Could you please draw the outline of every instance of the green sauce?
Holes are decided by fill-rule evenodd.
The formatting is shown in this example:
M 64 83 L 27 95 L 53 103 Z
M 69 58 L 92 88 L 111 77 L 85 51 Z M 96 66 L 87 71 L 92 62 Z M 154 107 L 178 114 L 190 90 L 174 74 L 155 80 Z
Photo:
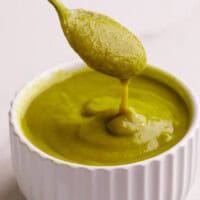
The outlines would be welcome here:
M 49 0 L 57 10 L 63 31 L 72 48 L 76 51 L 89 67 L 97 71 L 85 70 L 81 70 L 65 80 L 52 86 L 37 96 L 30 104 L 21 120 L 21 124 L 23 131 L 26 136 L 32 143 L 45 152 L 57 158 L 73 162 L 91 165 L 115 165 L 129 163 L 139 161 L 159 154 L 178 142 L 186 132 L 190 121 L 187 107 L 181 97 L 172 89 L 161 82 L 144 75 L 137 76 L 142 73 L 146 66 L 146 54 L 144 48 L 135 35 L 130 32 L 124 27 L 112 19 L 104 15 L 81 9 L 71 10 L 67 9 L 57 0 Z M 120 87 L 122 92 L 118 92 Z M 154 70 L 150 71 L 153 75 Z
M 121 83 L 116 79 L 92 70 L 86 69 L 76 72 L 72 72 L 70 77 L 60 82 L 53 85 L 35 97 L 30 103 L 25 113 L 21 119 L 21 126 L 26 137 L 37 147 L 48 154 L 60 159 L 77 163 L 92 165 L 115 165 L 135 162 L 146 159 L 159 154 L 168 149 L 179 141 L 185 134 L 188 128 L 190 119 L 188 109 L 183 99 L 172 89 L 160 81 L 155 80 L 144 74 L 134 78 L 129 84 L 129 105 L 135 109 L 136 115 L 130 115 L 130 117 L 134 117 L 135 127 L 126 119 L 120 120 L 115 117 L 118 112 L 121 99 L 121 95 L 119 90 Z M 119 136 L 110 134 L 107 126 L 113 117 L 118 121 L 119 131 L 121 127 L 120 123 L 124 122 L 134 134 L 118 132 Z M 165 75 L 159 74 L 161 81 Z M 150 69 L 152 75 L 155 69 Z

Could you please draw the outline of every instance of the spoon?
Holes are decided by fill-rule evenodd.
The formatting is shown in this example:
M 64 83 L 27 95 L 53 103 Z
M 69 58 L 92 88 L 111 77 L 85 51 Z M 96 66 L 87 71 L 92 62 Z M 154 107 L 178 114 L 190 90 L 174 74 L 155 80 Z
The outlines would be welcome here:
M 88 66 L 96 70 L 111 76 L 113 76 L 121 80 L 131 79 L 130 78 L 141 73 L 144 69 L 146 65 L 146 54 L 143 46 L 136 36 L 127 29 L 120 24 L 109 17 L 102 14 L 97 13 L 89 11 L 82 9 L 75 9 L 71 10 L 67 8 L 58 0 L 48 0 L 55 8 L 59 16 L 61 25 L 66 38 L 72 47 L 85 62 Z

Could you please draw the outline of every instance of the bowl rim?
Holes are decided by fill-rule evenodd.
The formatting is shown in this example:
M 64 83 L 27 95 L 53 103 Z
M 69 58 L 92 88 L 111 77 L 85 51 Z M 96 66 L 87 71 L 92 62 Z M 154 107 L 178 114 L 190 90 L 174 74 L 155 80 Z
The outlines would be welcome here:
M 73 162 L 61 160 L 50 155 L 41 150 L 30 142 L 25 136 L 22 132 L 18 123 L 16 114 L 15 109 L 17 100 L 20 96 L 23 90 L 29 85 L 36 84 L 38 79 L 40 80 L 58 71 L 63 69 L 66 71 L 72 71 L 77 70 L 84 67 L 85 63 L 81 61 L 74 61 L 68 62 L 61 63 L 52 68 L 48 69 L 36 76 L 32 79 L 24 84 L 15 94 L 10 104 L 9 113 L 9 126 L 13 128 L 13 131 L 10 131 L 10 134 L 14 134 L 19 139 L 20 143 L 26 146 L 30 151 L 38 156 L 42 159 L 48 160 L 52 162 L 57 165 L 62 165 L 75 168 L 82 168 L 90 170 L 102 169 L 110 171 L 111 170 L 120 168 L 121 169 L 126 169 L 130 167 L 137 166 L 144 166 L 150 163 L 150 162 L 154 162 L 162 160 L 166 155 L 172 155 L 178 148 L 183 147 L 186 142 L 191 138 L 200 126 L 200 110 L 199 99 L 192 88 L 188 86 L 185 82 L 173 73 L 170 72 L 151 65 L 148 65 L 175 78 L 185 90 L 191 99 L 193 110 L 193 119 L 188 130 L 183 138 L 174 145 L 167 150 L 157 155 L 144 160 L 132 163 L 116 165 L 109 165 L 101 166 L 81 164 Z

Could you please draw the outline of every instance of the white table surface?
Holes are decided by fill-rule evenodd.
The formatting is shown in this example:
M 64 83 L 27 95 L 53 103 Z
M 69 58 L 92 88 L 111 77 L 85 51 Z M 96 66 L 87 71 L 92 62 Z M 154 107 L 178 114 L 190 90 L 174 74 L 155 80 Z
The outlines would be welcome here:
M 1 1 L 0 10 L 0 123 L 0 200 L 22 200 L 24 199 L 17 186 L 11 163 L 9 142 L 8 117 L 9 103 L 16 90 L 22 86 L 24 82 L 28 81 L 34 76 L 47 69 L 55 64 L 65 61 L 69 61 L 77 59 L 76 55 L 69 47 L 65 40 L 58 24 L 57 18 L 54 11 L 48 7 L 47 2 L 39 0 L 16 0 L 14 1 L 8 0 L 6 1 Z M 147 50 L 149 63 L 156 65 L 173 72 L 180 77 L 186 80 L 196 91 L 200 96 L 200 8 L 197 7 L 194 11 L 192 16 L 186 19 L 179 24 L 173 25 L 168 29 L 156 35 L 140 36 Z M 196 181 L 186 200 L 200 200 L 200 169 L 196 177 Z

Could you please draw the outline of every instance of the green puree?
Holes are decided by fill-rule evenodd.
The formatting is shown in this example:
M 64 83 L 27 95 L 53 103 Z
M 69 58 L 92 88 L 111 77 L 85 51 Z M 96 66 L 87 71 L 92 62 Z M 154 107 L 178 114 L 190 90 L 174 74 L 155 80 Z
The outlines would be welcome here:
M 166 150 L 175 144 L 183 137 L 187 130 L 190 121 L 187 107 L 182 99 L 174 90 L 162 83 L 163 75 L 160 75 L 159 82 L 142 73 L 146 66 L 146 54 L 143 46 L 136 36 L 114 20 L 104 15 L 81 9 L 70 10 L 65 7 L 57 0 L 49 0 L 57 11 L 63 31 L 68 41 L 71 46 L 92 70 L 87 68 L 76 72 L 71 72 L 71 76 L 60 82 L 55 84 L 42 92 L 32 100 L 21 120 L 21 125 L 24 133 L 31 142 L 46 153 L 63 160 L 90 165 L 115 165 L 136 162 L 157 155 Z M 156 69 L 148 69 L 153 76 Z M 64 74 L 68 72 L 59 72 Z
M 86 69 L 71 73 L 71 76 L 60 82 L 53 85 L 35 97 L 31 102 L 21 120 L 22 128 L 26 137 L 37 147 L 48 154 L 60 159 L 77 163 L 92 165 L 114 165 L 130 163 L 142 160 L 159 154 L 168 149 L 179 141 L 185 134 L 189 125 L 189 114 L 188 109 L 182 98 L 172 89 L 159 81 L 153 79 L 143 75 L 134 78 L 129 84 L 129 105 L 135 109 L 136 113 L 136 117 L 140 122 L 141 128 L 135 127 L 135 131 L 130 135 L 117 136 L 110 133 L 106 124 L 116 115 L 121 100 L 121 96 L 119 88 L 121 87 L 120 81 L 112 77 L 86 68 Z M 152 75 L 155 69 L 151 69 Z M 160 77 L 162 81 L 162 75 Z

